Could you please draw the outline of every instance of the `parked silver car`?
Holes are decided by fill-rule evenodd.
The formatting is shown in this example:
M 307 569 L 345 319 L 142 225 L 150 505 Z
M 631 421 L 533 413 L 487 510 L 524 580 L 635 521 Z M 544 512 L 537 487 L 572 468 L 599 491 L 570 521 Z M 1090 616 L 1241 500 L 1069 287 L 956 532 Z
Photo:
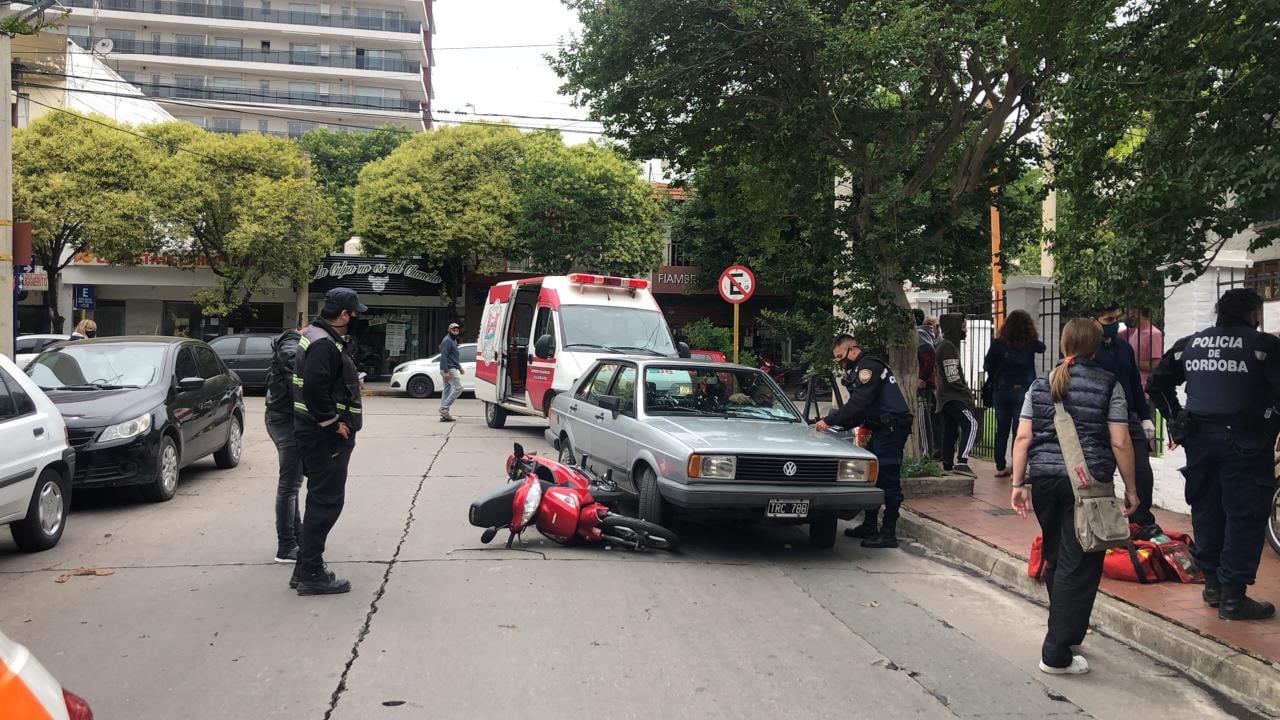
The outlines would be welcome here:
M 641 517 L 661 524 L 670 509 L 779 523 L 809 525 L 811 545 L 830 548 L 835 542 L 837 521 L 883 505 L 883 492 L 873 486 L 878 468 L 874 455 L 846 440 L 817 432 L 807 424 L 767 373 L 732 364 L 653 357 L 636 358 L 618 356 L 599 359 L 571 391 L 554 398 L 546 438 L 558 450 L 562 461 L 575 462 L 585 456 L 587 466 L 599 473 L 611 472 L 621 488 L 637 496 Z

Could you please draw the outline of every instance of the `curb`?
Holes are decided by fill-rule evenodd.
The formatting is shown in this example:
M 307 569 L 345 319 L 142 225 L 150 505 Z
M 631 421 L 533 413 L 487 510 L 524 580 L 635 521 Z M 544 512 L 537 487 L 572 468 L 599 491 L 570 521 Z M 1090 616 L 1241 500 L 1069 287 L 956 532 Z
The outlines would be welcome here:
M 1181 671 L 1247 707 L 1274 717 L 1280 717 L 1280 670 L 1273 663 L 1198 633 L 1133 604 L 1100 591 L 1091 618 L 1094 628 Z M 1041 604 L 1048 604 L 1044 585 L 1026 576 L 1026 561 L 975 537 L 903 508 L 898 530 L 931 550 L 951 556 L 977 569 L 991 581 Z
M 957 475 L 946 476 L 928 476 L 905 478 L 901 479 L 902 487 L 905 498 L 910 499 L 943 496 L 972 496 L 975 479 L 973 476 Z

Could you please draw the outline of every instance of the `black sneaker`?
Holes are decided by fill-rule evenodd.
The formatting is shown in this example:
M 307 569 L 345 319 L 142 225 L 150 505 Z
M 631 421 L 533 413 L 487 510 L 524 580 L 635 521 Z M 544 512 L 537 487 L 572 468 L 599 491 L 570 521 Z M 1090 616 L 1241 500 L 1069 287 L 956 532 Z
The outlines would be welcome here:
M 959 474 L 972 476 L 976 475 L 967 463 L 956 463 L 950 471 Z
M 297 592 L 299 596 L 316 595 L 341 594 L 351 591 L 351 583 L 344 579 L 338 579 L 334 573 L 325 569 L 319 573 L 305 577 L 298 577 Z
M 895 535 L 888 535 L 883 533 L 874 538 L 867 539 L 862 541 L 861 547 L 868 548 L 877 549 L 898 548 L 899 546 Z
M 447 412 L 440 412 L 440 421 L 448 423 L 449 422 L 455 422 L 455 418 Z
M 277 552 L 275 558 L 275 563 L 286 564 L 293 564 L 297 562 L 299 550 L 298 546 L 295 546 L 289 549 Z

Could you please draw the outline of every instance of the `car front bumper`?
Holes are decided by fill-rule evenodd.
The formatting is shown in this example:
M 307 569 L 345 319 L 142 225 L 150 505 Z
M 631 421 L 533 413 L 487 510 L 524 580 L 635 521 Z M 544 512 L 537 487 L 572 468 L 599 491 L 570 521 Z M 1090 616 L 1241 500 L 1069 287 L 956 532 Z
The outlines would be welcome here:
M 851 519 L 861 511 L 878 509 L 884 502 L 883 491 L 873 486 L 859 483 L 800 484 L 794 483 L 745 483 L 723 482 L 685 483 L 665 478 L 658 478 L 659 489 L 663 498 L 676 507 L 687 511 L 725 514 L 765 519 L 765 508 L 770 500 L 809 500 L 809 517 L 819 514 L 833 514 L 842 519 Z M 805 522 L 805 519 L 793 519 L 792 522 Z
M 397 390 L 406 390 L 408 381 L 412 374 L 412 371 L 404 371 L 404 372 L 393 374 L 390 380 L 390 388 Z
M 157 467 L 155 443 L 148 436 L 123 445 L 103 448 L 92 448 L 77 450 L 72 485 L 76 488 L 102 488 L 148 484 L 154 481 Z

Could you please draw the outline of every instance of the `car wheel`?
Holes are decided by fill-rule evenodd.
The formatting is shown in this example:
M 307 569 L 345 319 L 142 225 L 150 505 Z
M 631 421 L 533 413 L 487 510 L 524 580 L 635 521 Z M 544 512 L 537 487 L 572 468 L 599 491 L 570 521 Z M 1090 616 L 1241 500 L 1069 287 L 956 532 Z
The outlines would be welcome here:
M 152 483 L 143 487 L 144 498 L 152 502 L 162 502 L 170 500 L 176 492 L 179 472 L 179 454 L 175 443 L 172 438 L 166 435 L 161 438 L 157 453 L 155 478 Z
M 218 469 L 230 469 L 236 467 L 240 462 L 242 451 L 243 431 L 240 419 L 233 414 L 230 424 L 228 439 L 225 445 L 213 455 Z
M 561 464 L 572 465 L 577 464 L 571 443 L 567 435 L 561 439 L 558 459 Z
M 1276 553 L 1280 553 L 1280 489 L 1278 489 L 1273 497 L 1269 515 L 1266 536 L 1269 544 Z
M 834 547 L 837 539 L 838 519 L 832 515 L 820 515 L 809 518 L 809 538 L 811 546 L 822 549 L 829 549 Z
M 57 545 L 64 531 L 70 496 L 68 482 L 53 468 L 46 468 L 39 477 L 32 495 L 25 518 L 11 525 L 11 533 L 16 544 L 24 552 L 37 552 L 49 549 Z
M 640 473 L 637 482 L 639 497 L 639 505 L 638 510 L 640 519 L 659 525 L 663 524 L 665 512 L 665 503 L 659 492 L 656 474 L 652 469 L 646 466 Z
M 406 386 L 406 390 L 409 396 L 416 399 L 424 399 L 428 398 L 434 394 L 434 388 L 432 380 L 427 375 L 416 375 L 409 380 Z
M 494 429 L 501 429 L 504 427 L 508 417 L 508 411 L 495 403 L 485 402 L 485 416 L 487 427 Z

